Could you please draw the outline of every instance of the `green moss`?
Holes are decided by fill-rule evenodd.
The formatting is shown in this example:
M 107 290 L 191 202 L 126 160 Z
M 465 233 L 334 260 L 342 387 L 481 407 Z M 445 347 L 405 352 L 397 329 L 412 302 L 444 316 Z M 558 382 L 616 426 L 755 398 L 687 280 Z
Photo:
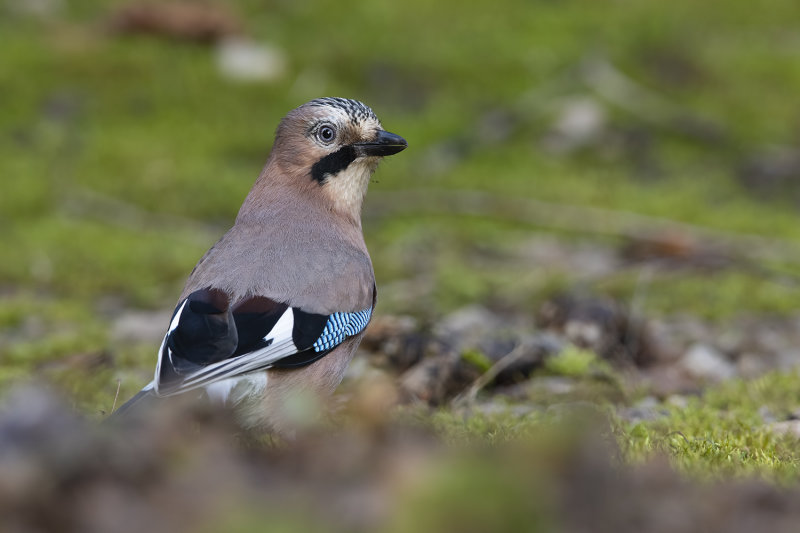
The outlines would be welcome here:
M 749 382 L 737 380 L 709 389 L 702 398 L 692 399 L 686 407 L 662 406 L 669 414 L 656 420 L 628 425 L 620 423 L 617 428 L 619 441 L 627 461 L 639 461 L 657 454 L 665 454 L 675 466 L 692 475 L 704 477 L 717 477 L 757 475 L 784 483 L 796 482 L 800 477 L 800 455 L 797 451 L 797 441 L 795 437 L 777 435 L 769 429 L 759 412 L 764 410 L 783 420 L 800 405 L 800 381 L 797 374 L 773 373 Z
M 586 376 L 592 371 L 596 371 L 602 368 L 606 371 L 609 367 L 597 357 L 596 353 L 570 345 L 557 355 L 546 359 L 544 366 L 545 370 L 553 374 L 574 377 Z
M 481 372 L 485 372 L 490 369 L 493 363 L 486 355 L 479 351 L 475 350 L 467 350 L 461 354 L 462 360 L 473 366 Z
M 618 444 L 623 462 L 637 463 L 659 456 L 666 456 L 671 464 L 688 475 L 702 479 L 756 476 L 783 484 L 800 482 L 800 454 L 797 450 L 797 438 L 772 432 L 764 416 L 784 421 L 800 408 L 800 375 L 775 372 L 751 381 L 736 380 L 709 388 L 702 397 L 693 398 L 684 406 L 664 402 L 653 407 L 654 418 L 627 423 L 615 413 L 629 404 L 632 394 L 585 394 L 593 379 L 584 375 L 567 391 L 557 397 L 539 398 L 538 408 L 515 410 L 513 401 L 504 410 L 496 399 L 490 412 L 478 409 L 454 411 L 443 409 L 431 413 L 425 410 L 403 410 L 402 416 L 430 426 L 449 446 L 480 445 L 500 446 L 518 442 L 541 446 L 548 442 L 572 442 L 586 438 L 586 428 L 609 427 L 605 431 Z M 597 425 L 607 416 L 611 426 Z
M 96 30 L 113 6 L 100 0 L 61 3 L 54 21 L 19 15 L 9 6 L 0 17 L 0 97 L 6 105 L 0 116 L 0 227 L 0 385 L 42 375 L 69 391 L 77 407 L 92 414 L 109 409 L 119 378 L 124 399 L 151 378 L 155 345 L 118 345 L 108 337 L 111 320 L 97 303 L 110 296 L 133 308 L 170 308 L 194 262 L 227 228 L 266 158 L 277 121 L 288 110 L 309 98 L 330 94 L 359 97 L 373 106 L 387 127 L 409 139 L 409 150 L 381 165 L 372 192 L 414 190 L 438 199 L 465 190 L 668 218 L 727 232 L 800 241 L 795 198 L 779 191 L 775 200 L 763 201 L 735 179 L 743 158 L 769 144 L 795 146 L 799 80 L 795 37 L 800 4 L 794 0 L 772 0 L 757 10 L 743 0 L 700 2 L 693 0 L 527 2 L 510 0 L 489 6 L 459 2 L 360 3 L 344 9 L 334 0 L 270 3 L 246 0 L 233 3 L 250 35 L 279 47 L 288 55 L 288 76 L 271 84 L 237 84 L 218 75 L 210 47 L 146 37 L 122 37 Z M 601 276 L 578 275 L 570 265 L 549 267 L 516 252 L 532 237 L 546 233 L 568 243 L 582 238 L 614 248 L 619 239 L 581 218 L 566 225 L 558 216 L 528 217 L 504 208 L 488 214 L 443 202 L 431 212 L 409 204 L 364 221 L 380 286 L 407 280 L 419 288 L 403 303 L 381 309 L 440 315 L 467 303 L 490 303 L 531 312 L 553 290 L 583 286 L 628 301 L 636 298 L 646 316 L 682 312 L 723 321 L 740 312 L 795 313 L 799 289 L 776 282 L 762 267 L 795 277 L 794 261 L 750 257 L 753 267 L 707 272 L 690 269 L 655 273 L 646 283 L 636 267 Z M 792 441 L 765 432 L 757 410 L 765 405 L 783 417 L 800 405 L 797 375 L 772 375 L 753 382 L 738 382 L 714 388 L 685 408 L 667 407 L 667 417 L 631 426 L 620 422 L 615 429 L 629 461 L 664 452 L 686 471 L 717 474 L 753 471 L 786 481 L 797 473 Z M 541 150 L 541 134 L 549 129 L 561 98 L 576 96 L 606 100 L 574 75 L 581 64 L 598 54 L 670 104 L 677 114 L 663 121 L 608 105 L 612 141 L 569 157 Z M 554 399 L 552 392 L 531 390 L 528 400 L 543 409 L 555 402 L 590 400 L 607 409 L 630 401 L 631 395 L 588 354 L 571 349 L 549 362 L 547 371 L 575 381 L 572 390 Z M 464 416 L 441 411 L 432 418 L 446 440 L 500 442 L 534 436 L 544 417 L 538 413 Z M 672 118 L 701 117 L 721 126 L 721 141 L 704 141 L 674 130 Z M 108 353 L 107 362 L 97 368 L 64 365 L 74 356 Z M 650 177 L 635 170 L 639 155 L 650 157 L 659 171 Z M 509 117 L 507 135 L 485 121 L 487 112 Z M 626 152 L 622 144 L 628 133 L 651 143 Z M 446 499 L 448 480 L 430 497 Z M 477 354 L 464 354 L 472 363 L 487 366 Z
M 430 414 L 426 412 L 411 413 L 411 415 L 424 423 L 430 423 L 446 442 L 456 445 L 462 445 L 470 443 L 479 443 L 502 444 L 529 436 L 539 425 L 542 419 L 542 414 L 537 412 L 530 413 L 522 416 L 513 414 L 510 410 L 489 415 L 483 414 L 479 411 L 473 412 L 461 412 L 457 413 L 443 409 Z
M 338 531 L 338 529 L 332 529 L 329 524 L 324 526 L 299 505 L 297 509 L 291 509 L 292 505 L 286 506 L 280 509 L 270 508 L 268 512 L 259 512 L 259 505 L 244 505 L 233 505 L 234 509 L 228 509 L 222 513 L 218 513 L 216 517 L 197 531 L 201 533 L 223 531 L 234 533 L 306 533 Z
M 766 276 L 762 273 L 731 270 L 713 273 L 714 283 L 709 283 L 708 273 L 679 270 L 660 274 L 654 273 L 644 282 L 629 275 L 620 275 L 606 279 L 596 285 L 596 289 L 627 301 L 637 297 L 643 302 L 641 311 L 647 315 L 663 315 L 686 313 L 717 321 L 728 319 L 744 313 L 759 313 L 789 315 L 795 312 L 800 298 L 800 288 L 774 277 Z
M 625 158 L 555 157 L 535 148 L 555 99 L 587 90 L 565 75 L 592 50 L 601 50 L 625 72 L 690 111 L 723 122 L 737 146 L 791 141 L 793 133 L 785 108 L 800 88 L 791 49 L 781 35 L 791 35 L 790 16 L 798 10 L 791 0 L 776 1 L 758 17 L 733 17 L 739 2 L 720 10 L 688 2 L 595 5 L 588 1 L 532 4 L 511 0 L 501 9 L 417 1 L 403 7 L 362 5 L 344 11 L 325 0 L 301 8 L 285 3 L 266 9 L 251 1 L 235 3 L 250 33 L 287 51 L 290 75 L 270 85 L 234 84 L 218 76 L 209 48 L 150 38 L 94 35 L 91 25 L 108 14 L 108 3 L 87 0 L 65 6 L 63 15 L 77 27 L 51 28 L 31 18 L 11 14 L 0 23 L 4 38 L 0 92 L 10 104 L 0 124 L 10 142 L 0 144 L 0 171 L 4 177 L 0 220 L 13 223 L 0 242 L 0 283 L 53 288 L 69 298 L 87 299 L 111 292 L 124 294 L 136 305 L 152 306 L 171 301 L 182 278 L 205 249 L 224 231 L 263 163 L 277 119 L 303 99 L 330 93 L 355 95 L 373 104 L 385 122 L 411 140 L 409 151 L 382 166 L 373 190 L 412 189 L 477 189 L 550 201 L 635 211 L 733 231 L 800 239 L 793 208 L 785 202 L 774 206 L 753 199 L 729 178 L 740 152 L 662 135 L 654 147 L 669 175 L 662 180 L 633 181 Z M 394 227 L 390 221 L 367 233 L 381 280 L 408 275 L 415 265 L 400 266 L 387 245 L 404 232 L 424 233 L 433 256 L 436 301 L 442 311 L 489 297 L 531 299 L 553 283 L 570 284 L 555 274 L 541 275 L 518 268 L 481 268 L 465 258 L 456 240 L 503 244 L 534 228 L 510 219 L 488 231 L 486 221 L 455 217 L 438 220 L 435 232 L 425 232 L 430 221 L 401 215 Z M 654 308 L 700 307 L 699 312 L 717 317 L 739 307 L 739 294 L 756 294 L 755 309 L 786 312 L 791 294 L 738 273 L 720 288 L 720 298 L 673 297 L 673 286 L 654 296 Z M 105 195 L 143 213 L 216 222 L 220 228 L 197 241 L 190 226 L 157 224 L 157 229 L 131 220 L 97 219 L 94 207 L 75 209 L 75 201 L 85 189 Z M 509 137 L 498 144 L 482 143 L 479 122 L 484 113 L 500 109 L 518 118 Z M 436 172 L 428 164 L 431 147 L 442 142 L 456 145 L 453 165 Z M 665 84 L 659 65 L 672 59 L 695 75 L 682 83 Z M 634 126 L 638 120 L 613 109 L 612 118 Z M 752 97 L 769 90 L 770 99 Z M 521 280 L 515 290 L 505 280 Z M 67 219 L 52 213 L 67 209 Z

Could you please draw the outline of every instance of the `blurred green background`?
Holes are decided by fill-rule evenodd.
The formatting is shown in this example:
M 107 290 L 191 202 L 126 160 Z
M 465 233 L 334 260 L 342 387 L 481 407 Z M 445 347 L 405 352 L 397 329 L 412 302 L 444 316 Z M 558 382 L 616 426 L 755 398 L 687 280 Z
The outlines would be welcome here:
M 549 294 L 578 287 L 628 301 L 646 288 L 646 313 L 653 316 L 682 312 L 721 321 L 743 312 L 786 314 L 796 308 L 800 293 L 794 282 L 800 238 L 797 221 L 800 123 L 800 4 L 793 0 L 737 1 L 629 1 L 563 0 L 472 2 L 237 1 L 196 9 L 158 11 L 166 4 L 83 0 L 1 0 L 0 5 L 0 228 L 0 385 L 32 375 L 50 376 L 70 391 L 77 405 L 89 414 L 108 411 L 120 378 L 124 397 L 150 379 L 156 344 L 113 333 L 119 317 L 158 311 L 168 314 L 193 263 L 228 227 L 267 156 L 277 122 L 287 111 L 319 95 L 361 99 L 375 110 L 386 128 L 407 138 L 409 149 L 381 165 L 366 201 L 364 227 L 380 286 L 379 313 L 407 313 L 431 319 L 467 303 L 482 302 L 509 309 L 533 309 Z M 587 261 L 538 263 L 542 241 L 557 247 L 590 245 L 619 250 L 638 242 L 638 232 L 682 256 L 704 257 L 708 234 L 750 257 L 725 258 L 724 267 L 643 271 L 634 261 L 596 276 Z

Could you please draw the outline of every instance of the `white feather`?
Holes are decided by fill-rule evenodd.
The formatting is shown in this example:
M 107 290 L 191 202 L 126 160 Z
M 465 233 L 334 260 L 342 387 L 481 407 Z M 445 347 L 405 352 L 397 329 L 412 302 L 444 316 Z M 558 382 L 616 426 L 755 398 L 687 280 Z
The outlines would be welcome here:
M 229 378 L 214 382 L 205 386 L 206 393 L 211 400 L 218 403 L 223 404 L 235 405 L 252 396 L 261 396 L 267 385 L 267 372 L 260 372 L 251 374 Z
M 273 338 L 273 343 L 286 339 L 291 339 L 294 323 L 294 314 L 291 308 L 287 308 L 286 310 L 267 336 L 264 337 L 265 342 Z
M 182 313 L 185 307 L 188 302 L 188 299 L 186 299 L 175 314 L 172 320 L 168 329 L 167 335 L 173 332 L 178 327 Z
M 159 394 L 159 378 L 161 371 L 162 358 L 163 359 L 165 355 L 171 357 L 171 353 L 167 354 L 164 353 L 166 342 L 169 335 L 171 333 L 178 327 L 182 313 L 189 299 L 185 299 L 175 314 L 170 323 L 168 330 L 163 339 L 158 352 L 159 355 L 157 361 L 154 377 L 154 381 L 150 384 L 155 390 L 156 394 Z
M 291 308 L 287 308 L 268 335 L 264 337 L 265 341 L 272 341 L 267 347 L 230 359 L 226 359 L 204 367 L 186 377 L 179 387 L 165 395 L 173 395 L 197 388 L 204 387 L 211 393 L 225 401 L 237 383 L 225 383 L 240 377 L 251 377 L 242 375 L 255 370 L 267 368 L 273 363 L 298 351 L 297 347 L 294 343 L 292 337 L 294 322 L 294 315 Z M 158 380 L 160 365 L 160 358 L 156 375 L 156 392 L 158 393 Z M 171 351 L 167 350 L 167 356 L 171 355 Z M 220 383 L 218 387 L 213 386 Z

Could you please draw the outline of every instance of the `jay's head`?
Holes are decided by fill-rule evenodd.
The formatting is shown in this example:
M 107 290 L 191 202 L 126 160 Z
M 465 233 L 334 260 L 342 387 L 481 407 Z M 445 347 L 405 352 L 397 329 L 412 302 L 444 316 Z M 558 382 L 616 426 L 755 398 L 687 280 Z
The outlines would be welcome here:
M 407 142 L 400 136 L 383 130 L 380 121 L 371 109 L 359 101 L 341 98 L 326 97 L 313 100 L 293 110 L 282 120 L 277 130 L 271 158 L 280 167 L 280 176 L 273 176 L 276 181 L 290 180 L 292 186 L 322 194 L 337 209 L 358 212 L 372 174 L 383 157 L 400 152 L 407 147 Z

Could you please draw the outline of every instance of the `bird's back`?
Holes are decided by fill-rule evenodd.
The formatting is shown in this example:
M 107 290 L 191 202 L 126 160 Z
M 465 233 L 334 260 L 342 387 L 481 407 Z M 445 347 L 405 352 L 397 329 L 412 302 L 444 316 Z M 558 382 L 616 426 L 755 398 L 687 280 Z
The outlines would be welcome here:
M 359 227 L 335 226 L 320 221 L 325 219 L 316 215 L 314 206 L 282 206 L 278 205 L 254 217 L 240 219 L 200 260 L 187 281 L 181 300 L 194 291 L 202 288 L 213 287 L 225 290 L 234 302 L 247 296 L 260 295 L 311 312 L 325 314 L 341 311 L 356 311 L 372 306 L 374 283 L 373 268 Z M 226 257 L 227 261 L 218 261 L 219 257 Z

